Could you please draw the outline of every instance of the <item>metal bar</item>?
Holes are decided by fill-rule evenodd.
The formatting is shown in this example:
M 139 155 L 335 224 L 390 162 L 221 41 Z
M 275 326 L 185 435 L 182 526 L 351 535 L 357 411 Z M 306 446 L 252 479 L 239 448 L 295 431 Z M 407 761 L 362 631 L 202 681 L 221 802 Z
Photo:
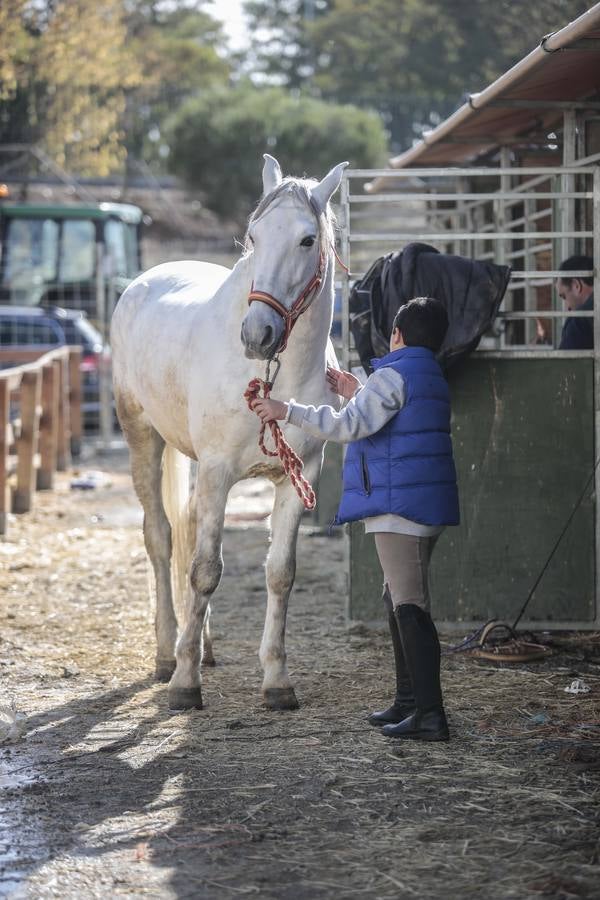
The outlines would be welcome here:
M 537 244 L 530 247 L 528 252 L 533 255 L 543 252 L 552 247 L 552 242 L 545 242 L 547 243 Z M 519 251 L 514 251 L 507 255 L 507 259 L 517 259 L 525 256 L 525 250 L 521 250 Z M 516 232 L 515 235 L 528 234 L 527 232 Z M 535 232 L 539 235 L 543 235 L 543 232 Z
M 519 195 L 531 189 L 548 181 L 552 184 L 555 174 L 551 169 L 550 174 L 545 176 L 540 176 L 528 178 L 527 180 L 514 187 L 514 193 Z M 553 191 L 552 186 L 548 190 Z
M 100 362 L 99 380 L 100 422 L 100 436 L 97 446 L 98 450 L 109 450 L 112 433 L 112 387 L 110 383 L 110 372 L 108 366 L 108 359 L 107 346 L 108 334 L 107 329 L 109 324 L 107 302 L 107 280 L 105 274 L 105 250 L 103 242 L 99 241 L 96 245 L 96 314 L 102 334 L 102 352 Z
M 371 179 L 380 177 L 401 178 L 424 177 L 450 177 L 463 176 L 467 177 L 486 176 L 500 176 L 504 174 L 515 174 L 513 169 L 503 169 L 499 167 L 480 167 L 464 168 L 446 166 L 438 168 L 372 169 L 346 169 L 344 174 L 348 179 L 353 178 Z M 563 166 L 549 167 L 523 167 L 518 169 L 518 175 L 543 176 L 542 181 L 556 174 L 562 174 L 570 172 L 588 174 L 593 175 L 595 169 L 591 167 L 572 166 L 567 168 Z
M 437 193 L 433 191 L 429 193 L 416 193 L 408 192 L 402 193 L 358 195 L 353 194 L 348 197 L 351 203 L 378 203 L 399 202 L 399 200 L 424 200 L 449 201 L 461 199 L 466 200 L 479 200 L 483 203 L 498 199 L 515 200 L 515 192 L 520 186 L 516 186 L 514 190 L 506 193 L 499 192 L 477 192 L 461 193 L 455 192 Z M 552 200 L 560 196 L 560 192 L 532 192 L 530 193 L 520 193 L 517 199 L 518 203 L 525 199 L 546 200 Z M 591 191 L 570 192 L 567 196 L 571 199 L 592 199 L 593 195 Z
M 536 280 L 524 281 L 518 282 L 514 282 L 511 280 L 507 286 L 507 290 L 512 290 L 525 289 L 528 285 L 532 288 L 536 289 L 545 286 L 551 286 L 553 283 L 553 279 L 540 279 Z
M 512 176 L 504 172 L 510 169 L 511 155 L 509 147 L 503 146 L 500 149 L 500 165 L 504 173 L 500 176 L 500 193 L 504 194 L 510 192 L 512 185 Z M 504 199 L 498 198 L 493 205 L 493 222 L 498 234 L 507 230 L 507 220 L 511 214 L 506 207 Z M 506 263 L 507 255 L 512 248 L 510 244 L 504 239 L 498 239 L 496 246 L 496 260 L 501 266 Z M 505 346 L 507 335 L 505 329 L 499 335 L 500 348 Z M 506 302 L 512 304 L 514 300 L 513 294 L 506 297 Z M 512 336 L 512 328 L 507 337 Z
M 545 284 L 552 283 L 552 280 L 562 276 L 565 274 L 558 270 L 533 270 L 529 271 L 523 270 L 513 270 L 511 273 L 511 279 L 538 279 Z M 569 273 L 570 277 L 594 277 L 594 270 L 579 270 Z M 356 280 L 365 276 L 366 270 L 359 272 L 350 272 L 348 276 L 349 280 Z M 480 254 L 477 259 L 492 258 L 493 253 Z
M 560 225 L 565 234 L 560 243 L 562 260 L 566 259 L 574 253 L 575 247 L 574 239 L 567 235 L 575 230 L 575 204 L 564 195 L 575 190 L 575 177 L 571 174 L 561 174 L 561 195 L 559 200 L 560 210 Z M 563 164 L 566 168 L 573 163 L 576 157 L 576 115 L 574 109 L 565 109 L 563 113 Z
M 527 214 L 519 218 L 510 220 L 507 224 L 510 228 L 516 228 L 524 224 L 527 225 L 527 223 L 540 220 L 546 218 L 552 214 L 552 207 L 548 207 L 539 211 Z
M 350 228 L 350 208 L 349 183 L 344 173 L 340 189 L 340 206 L 342 218 L 340 232 L 340 245 L 341 255 L 349 269 L 351 264 L 349 236 Z M 349 365 L 350 345 L 349 314 L 349 272 L 342 279 L 342 363 L 343 369 L 348 369 Z
M 536 306 L 536 294 L 533 283 L 531 279 L 525 279 L 520 282 L 524 288 L 524 306 L 526 311 L 532 311 Z M 534 201 L 525 199 L 523 208 L 524 212 L 523 220 L 525 231 L 530 231 L 529 224 L 532 217 L 538 215 L 535 211 L 536 205 Z M 531 239 L 525 239 L 524 244 L 524 257 L 526 269 L 528 269 L 535 264 L 535 255 L 532 251 Z M 525 337 L 527 342 L 531 343 L 533 339 L 532 327 L 530 321 L 525 326 L 526 332 Z
M 563 276 L 566 274 L 558 270 L 513 270 L 511 274 L 511 278 L 529 278 L 544 277 L 558 278 Z M 578 271 L 569 272 L 569 277 L 583 278 L 584 277 L 594 277 L 594 270 L 576 270 Z
M 348 236 L 351 242 L 377 241 L 381 242 L 392 241 L 441 241 L 446 242 L 454 240 L 476 240 L 478 235 L 463 233 L 453 233 L 449 231 L 445 233 L 437 233 L 417 232 L 410 234 L 387 233 L 369 234 L 362 233 Z M 545 232 L 535 231 L 533 232 L 519 232 L 518 236 L 520 240 L 527 237 L 536 238 L 559 238 L 568 237 L 593 238 L 593 231 L 566 232 L 558 231 Z M 486 239 L 515 239 L 515 233 L 509 232 L 490 232 Z
M 542 177 L 528 181 L 520 185 L 515 186 L 510 192 L 504 194 L 502 191 L 475 193 L 470 193 L 466 195 L 462 195 L 462 199 L 468 199 L 475 201 L 465 209 L 474 209 L 501 198 L 505 200 L 505 205 L 507 209 L 522 202 L 526 199 L 539 200 L 556 200 L 565 197 L 572 199 L 592 199 L 593 194 L 588 191 L 579 191 L 563 192 L 558 190 L 553 192 L 526 192 L 525 189 L 544 182 L 549 178 Z M 403 194 L 399 192 L 395 194 L 367 195 L 364 199 L 355 194 L 356 202 L 376 202 L 381 198 L 385 202 L 398 201 L 399 197 L 415 199 L 423 198 L 427 199 L 430 195 L 409 193 Z M 457 200 L 459 196 L 455 193 L 437 194 L 437 199 Z
M 600 452 L 600 302 L 594 304 L 594 414 L 595 440 L 594 463 Z M 596 619 L 600 618 L 600 471 L 600 467 L 596 466 L 595 471 L 595 613 Z M 600 167 L 595 170 L 593 181 L 593 256 L 597 280 L 600 268 Z
M 351 256 L 351 249 L 349 237 L 351 225 L 350 212 L 350 183 L 344 171 L 340 188 L 340 209 L 341 213 L 340 234 L 340 245 L 341 257 L 345 260 L 348 270 L 342 277 L 342 337 L 341 360 L 342 368 L 349 371 L 351 367 L 351 357 L 349 319 L 349 303 Z M 345 602 L 345 613 L 346 619 L 350 619 L 350 605 L 352 593 L 352 571 L 350 555 L 350 535 L 348 529 L 343 529 L 343 546 L 344 570 L 347 574 L 347 588 Z
M 478 358 L 499 359 L 540 359 L 553 359 L 557 358 L 566 359 L 593 358 L 594 351 L 588 350 L 527 349 L 522 348 L 520 349 L 509 349 L 501 351 L 495 350 L 478 350 L 474 351 L 474 355 Z
M 557 319 L 576 318 L 593 318 L 594 314 L 593 311 L 586 312 L 576 311 L 545 310 L 541 310 L 520 311 L 500 310 L 497 314 L 497 318 L 510 319 L 520 319 L 543 318 Z
M 577 164 L 582 166 L 586 166 L 592 162 L 597 162 L 600 158 L 600 152 L 596 152 L 586 157 L 577 160 Z

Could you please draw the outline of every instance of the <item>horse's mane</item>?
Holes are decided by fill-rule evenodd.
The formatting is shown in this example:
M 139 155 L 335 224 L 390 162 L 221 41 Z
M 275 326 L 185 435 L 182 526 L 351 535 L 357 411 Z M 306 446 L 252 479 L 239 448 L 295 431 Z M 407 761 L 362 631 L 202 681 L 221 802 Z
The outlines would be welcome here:
M 244 255 L 248 255 L 251 251 L 251 244 L 248 238 L 248 232 L 251 225 L 260 218 L 279 197 L 290 190 L 303 201 L 311 210 L 317 219 L 319 230 L 319 240 L 321 252 L 325 255 L 334 243 L 334 230 L 336 221 L 335 216 L 329 204 L 324 212 L 319 213 L 311 196 L 311 189 L 319 182 L 309 179 L 301 179 L 288 176 L 272 191 L 261 199 L 249 219 L 244 241 Z

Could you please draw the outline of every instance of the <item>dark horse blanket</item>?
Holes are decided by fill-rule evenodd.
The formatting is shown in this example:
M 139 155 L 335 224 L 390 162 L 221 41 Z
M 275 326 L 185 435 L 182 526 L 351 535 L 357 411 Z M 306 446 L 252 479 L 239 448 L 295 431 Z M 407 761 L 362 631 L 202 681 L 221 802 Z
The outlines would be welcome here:
M 429 296 L 440 300 L 445 304 L 449 320 L 449 328 L 438 358 L 444 369 L 474 350 L 485 331 L 489 329 L 496 316 L 510 277 L 510 267 L 439 253 L 434 247 L 420 243 L 411 243 L 403 249 L 379 258 L 360 281 L 355 283 L 350 293 L 350 326 L 363 367 L 369 375 L 372 370 L 370 358 L 383 356 L 388 352 L 393 320 L 399 307 L 415 297 Z

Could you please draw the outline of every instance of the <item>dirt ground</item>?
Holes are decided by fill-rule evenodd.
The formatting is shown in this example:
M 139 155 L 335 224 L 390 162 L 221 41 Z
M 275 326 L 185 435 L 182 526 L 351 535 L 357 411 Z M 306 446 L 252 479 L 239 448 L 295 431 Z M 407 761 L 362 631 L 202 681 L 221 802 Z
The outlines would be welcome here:
M 0 705 L 15 704 L 25 729 L 22 737 L 0 746 L 0 896 L 33 898 L 227 898 L 245 895 L 282 900 L 313 898 L 595 898 L 600 897 L 599 790 L 600 762 L 600 642 L 576 636 L 548 661 L 512 667 L 470 660 L 461 655 L 443 657 L 443 679 L 452 734 L 448 746 L 389 742 L 364 722 L 367 713 L 390 699 L 391 661 L 387 634 L 345 624 L 344 542 L 303 529 L 288 631 L 289 664 L 301 706 L 298 711 L 272 713 L 261 707 L 257 652 L 264 615 L 265 494 L 247 487 L 231 503 L 224 549 L 226 572 L 214 601 L 212 622 L 218 666 L 204 673 L 205 710 L 169 715 L 165 687 L 152 682 L 154 645 L 139 513 L 123 460 L 107 462 L 94 490 L 69 490 L 69 475 L 60 477 L 57 492 L 38 496 L 34 513 L 11 520 L 7 539 L 0 543 Z M 571 696 L 563 688 L 582 677 L 592 691 Z M 84 468 L 103 468 L 96 459 Z

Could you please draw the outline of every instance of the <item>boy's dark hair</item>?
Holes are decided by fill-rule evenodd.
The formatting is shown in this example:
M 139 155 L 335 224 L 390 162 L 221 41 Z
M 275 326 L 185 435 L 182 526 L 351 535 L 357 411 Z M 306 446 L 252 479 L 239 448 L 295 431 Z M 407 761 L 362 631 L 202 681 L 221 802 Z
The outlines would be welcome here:
M 392 330 L 399 329 L 401 333 L 406 346 L 423 346 L 437 353 L 441 347 L 449 325 L 448 316 L 444 304 L 439 300 L 427 297 L 421 297 L 412 300 L 400 307 L 394 319 Z
M 559 267 L 561 274 L 560 278 L 568 288 L 570 287 L 574 279 L 571 277 L 565 277 L 562 273 L 578 271 L 593 270 L 594 266 L 592 257 L 585 255 L 573 255 L 561 263 Z M 593 276 L 589 276 L 581 277 L 577 276 L 577 279 L 589 286 L 593 286 Z

